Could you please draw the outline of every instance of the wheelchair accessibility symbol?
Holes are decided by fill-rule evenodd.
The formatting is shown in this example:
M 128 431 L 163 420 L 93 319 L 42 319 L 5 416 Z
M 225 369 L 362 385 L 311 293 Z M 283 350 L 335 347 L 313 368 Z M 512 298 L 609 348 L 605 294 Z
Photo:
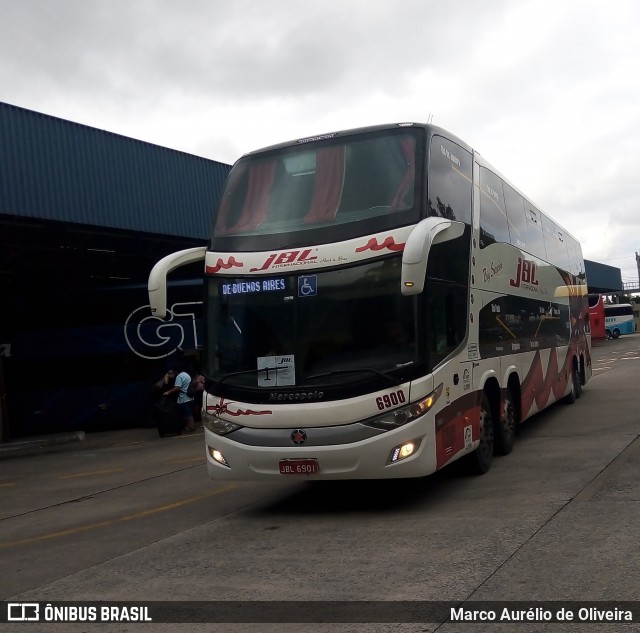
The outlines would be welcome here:
M 310 276 L 302 276 L 298 278 L 298 296 L 303 297 L 316 296 L 317 292 L 317 275 L 312 275 Z

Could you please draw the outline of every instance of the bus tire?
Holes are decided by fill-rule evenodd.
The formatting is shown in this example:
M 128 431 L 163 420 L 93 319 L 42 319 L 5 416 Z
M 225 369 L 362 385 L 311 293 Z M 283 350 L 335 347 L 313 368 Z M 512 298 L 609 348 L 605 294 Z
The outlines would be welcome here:
M 580 369 L 580 364 L 576 364 L 574 367 L 575 384 L 576 388 L 576 399 L 579 399 L 581 397 L 583 390 L 583 373 Z
M 480 411 L 480 442 L 475 451 L 465 457 L 465 464 L 466 470 L 469 474 L 480 475 L 488 472 L 492 464 L 494 448 L 494 435 L 495 427 L 489 399 L 485 391 L 482 396 Z
M 570 379 L 571 389 L 570 393 L 563 399 L 566 404 L 574 404 L 579 396 L 578 392 L 580 384 L 580 380 L 577 367 L 574 363 L 572 370 Z
M 518 423 L 516 405 L 511 388 L 508 386 L 505 392 L 502 415 L 499 420 L 496 420 L 495 429 L 495 439 L 494 452 L 498 455 L 507 455 L 512 451 L 515 439 L 516 429 Z
M 619 338 L 620 334 L 620 332 L 617 328 L 613 330 L 612 334 L 612 338 L 615 339 Z

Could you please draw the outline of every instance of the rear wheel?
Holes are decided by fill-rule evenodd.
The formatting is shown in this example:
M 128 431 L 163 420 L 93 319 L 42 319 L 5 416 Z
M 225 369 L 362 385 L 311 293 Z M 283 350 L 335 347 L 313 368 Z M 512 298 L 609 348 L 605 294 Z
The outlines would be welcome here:
M 613 339 L 615 339 L 619 338 L 620 334 L 620 332 L 618 329 L 614 329 L 612 335 Z
M 496 421 L 495 446 L 495 452 L 499 455 L 506 455 L 510 453 L 513 448 L 517 424 L 518 423 L 515 402 L 511 389 L 507 388 L 505 394 L 502 414 L 500 419 Z

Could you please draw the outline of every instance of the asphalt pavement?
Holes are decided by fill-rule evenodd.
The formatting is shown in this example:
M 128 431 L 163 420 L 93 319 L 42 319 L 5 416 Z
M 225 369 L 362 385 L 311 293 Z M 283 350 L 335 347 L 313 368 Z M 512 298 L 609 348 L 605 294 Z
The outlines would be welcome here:
M 78 478 L 89 450 L 69 474 L 31 467 L 31 460 L 7 465 L 25 473 L 23 488 L 31 484 L 41 497 L 31 501 L 17 486 L 4 489 L 21 511 L 8 515 L 3 563 L 14 601 L 54 601 L 123 601 L 132 604 L 150 601 L 177 609 L 180 620 L 156 618 L 152 624 L 99 623 L 101 633 L 136 631 L 315 631 L 356 631 L 347 624 L 329 627 L 324 614 L 302 629 L 294 618 L 297 610 L 283 623 L 261 620 L 259 629 L 242 619 L 229 623 L 210 611 L 221 600 L 239 610 L 257 602 L 300 607 L 301 612 L 321 600 L 339 604 L 363 601 L 427 604 L 440 601 L 466 605 L 522 604 L 525 609 L 576 604 L 581 613 L 609 601 L 615 608 L 633 602 L 634 624 L 593 619 L 574 623 L 576 632 L 640 631 L 640 569 L 638 565 L 640 510 L 640 417 L 637 406 L 640 334 L 594 347 L 593 377 L 580 400 L 570 406 L 558 404 L 524 424 L 512 455 L 495 460 L 491 470 L 481 477 L 467 477 L 445 470 L 417 481 L 371 482 L 242 482 L 232 486 L 207 479 L 200 436 L 173 442 L 159 438 L 154 428 L 86 434 L 83 439 L 30 449 L 60 451 L 140 442 L 143 446 L 95 452 L 94 479 Z M 436 618 L 419 620 L 402 619 L 391 625 L 366 620 L 356 630 L 404 632 L 448 631 L 554 633 L 566 630 L 566 622 L 459 622 Z M 50 581 L 31 579 L 47 564 L 54 570 Z M 188 619 L 184 610 L 193 602 L 202 619 Z M 59 560 L 74 562 L 75 569 L 53 569 Z M 84 632 L 94 629 L 79 622 L 64 629 Z M 74 455 L 41 462 L 76 462 Z M 20 586 L 8 574 L 26 576 Z M 23 630 L 21 622 L 5 631 Z

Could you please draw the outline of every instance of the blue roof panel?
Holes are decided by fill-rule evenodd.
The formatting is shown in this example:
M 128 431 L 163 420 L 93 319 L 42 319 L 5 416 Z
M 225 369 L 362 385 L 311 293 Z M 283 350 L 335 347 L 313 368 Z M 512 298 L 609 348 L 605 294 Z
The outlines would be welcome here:
M 0 214 L 59 221 L 206 240 L 222 187 L 231 166 L 226 164 L 155 145 L 0 102 Z

